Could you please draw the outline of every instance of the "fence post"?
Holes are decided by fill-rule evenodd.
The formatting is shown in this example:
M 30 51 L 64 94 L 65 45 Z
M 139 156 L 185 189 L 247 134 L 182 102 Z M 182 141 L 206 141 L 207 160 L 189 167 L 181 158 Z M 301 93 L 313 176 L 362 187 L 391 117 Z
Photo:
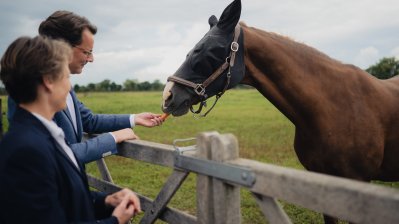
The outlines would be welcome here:
M 201 175 L 198 175 L 197 180 L 197 217 L 198 223 L 213 223 L 217 224 L 222 223 L 228 224 L 241 223 L 240 194 L 240 188 L 223 182 L 217 179 Z M 198 152 L 200 157 L 216 161 L 221 163 L 238 158 L 238 143 L 236 138 L 230 134 L 221 135 L 215 132 L 205 133 L 198 136 Z
M 214 223 L 214 219 L 213 212 L 214 210 L 212 201 L 212 178 L 208 176 L 198 174 L 197 177 L 197 219 L 198 224 L 203 224 Z M 202 133 L 197 136 L 197 156 L 201 158 L 207 159 L 211 159 L 211 136 L 215 136 L 219 134 L 216 132 L 208 132 L 206 133 Z
M 214 208 L 215 224 L 237 224 L 241 223 L 240 194 L 240 189 L 239 187 L 224 183 L 224 182 L 218 179 L 213 179 L 213 198 Z M 212 156 L 212 160 L 219 162 L 225 162 L 229 160 L 233 160 L 239 158 L 238 140 L 231 134 L 225 134 L 212 138 L 211 146 Z

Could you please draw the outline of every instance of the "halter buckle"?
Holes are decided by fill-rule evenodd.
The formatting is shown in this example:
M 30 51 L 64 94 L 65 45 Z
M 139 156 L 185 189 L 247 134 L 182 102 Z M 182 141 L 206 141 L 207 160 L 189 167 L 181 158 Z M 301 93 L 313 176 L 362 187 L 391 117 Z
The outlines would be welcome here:
M 231 49 L 233 52 L 237 52 L 239 48 L 239 44 L 237 42 L 233 41 L 231 44 Z
M 201 84 L 197 84 L 197 85 L 194 89 L 194 90 L 196 93 L 197 94 L 201 96 L 203 96 L 205 93 L 205 87 Z

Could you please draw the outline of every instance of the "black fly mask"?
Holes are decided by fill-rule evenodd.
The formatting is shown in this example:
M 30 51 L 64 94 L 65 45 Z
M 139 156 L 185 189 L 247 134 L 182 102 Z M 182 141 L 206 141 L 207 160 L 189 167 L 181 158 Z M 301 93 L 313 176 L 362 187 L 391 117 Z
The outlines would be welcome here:
M 193 113 L 199 114 L 206 101 L 209 97 L 216 96 L 215 104 L 202 116 L 206 116 L 216 103 L 217 101 L 226 90 L 235 86 L 243 79 L 245 71 L 244 61 L 243 40 L 243 36 L 242 31 L 238 23 L 241 10 L 241 1 L 234 1 L 224 10 L 219 22 L 215 16 L 211 16 L 209 19 L 210 30 L 205 35 L 187 55 L 186 59 L 174 75 L 168 78 L 168 80 L 189 88 L 190 94 L 195 95 L 193 104 L 200 103 L 200 108 L 195 112 L 191 106 L 190 108 Z

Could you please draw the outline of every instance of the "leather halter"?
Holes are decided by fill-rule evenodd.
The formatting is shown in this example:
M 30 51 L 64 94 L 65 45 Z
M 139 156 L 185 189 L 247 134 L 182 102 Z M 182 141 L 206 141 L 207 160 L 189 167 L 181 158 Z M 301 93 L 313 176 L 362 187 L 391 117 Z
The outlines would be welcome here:
M 227 89 L 230 83 L 231 76 L 230 72 L 232 67 L 234 66 L 236 54 L 239 48 L 238 39 L 240 35 L 241 29 L 238 23 L 235 28 L 234 38 L 230 46 L 231 51 L 229 56 L 226 58 L 224 63 L 215 71 L 202 83 L 195 83 L 181 78 L 176 76 L 169 76 L 167 80 L 178 83 L 185 86 L 193 88 L 195 93 L 199 96 L 201 100 L 199 109 L 195 112 L 192 105 L 190 107 L 190 111 L 195 114 L 201 113 L 202 107 L 206 105 L 206 99 L 208 98 L 206 94 L 206 89 L 208 86 L 228 69 L 227 76 L 227 80 L 225 85 L 222 91 L 216 94 L 216 99 L 211 108 L 207 112 L 199 116 L 205 117 L 213 108 L 216 104 L 218 100 L 224 93 Z

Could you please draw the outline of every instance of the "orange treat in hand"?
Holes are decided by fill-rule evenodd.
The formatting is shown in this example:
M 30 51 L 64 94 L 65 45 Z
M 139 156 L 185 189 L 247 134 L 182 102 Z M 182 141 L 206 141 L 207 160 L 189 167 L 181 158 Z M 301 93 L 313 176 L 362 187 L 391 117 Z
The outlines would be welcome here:
M 160 118 L 164 121 L 166 120 L 166 119 L 170 114 L 165 113 L 163 114 L 162 114 Z

